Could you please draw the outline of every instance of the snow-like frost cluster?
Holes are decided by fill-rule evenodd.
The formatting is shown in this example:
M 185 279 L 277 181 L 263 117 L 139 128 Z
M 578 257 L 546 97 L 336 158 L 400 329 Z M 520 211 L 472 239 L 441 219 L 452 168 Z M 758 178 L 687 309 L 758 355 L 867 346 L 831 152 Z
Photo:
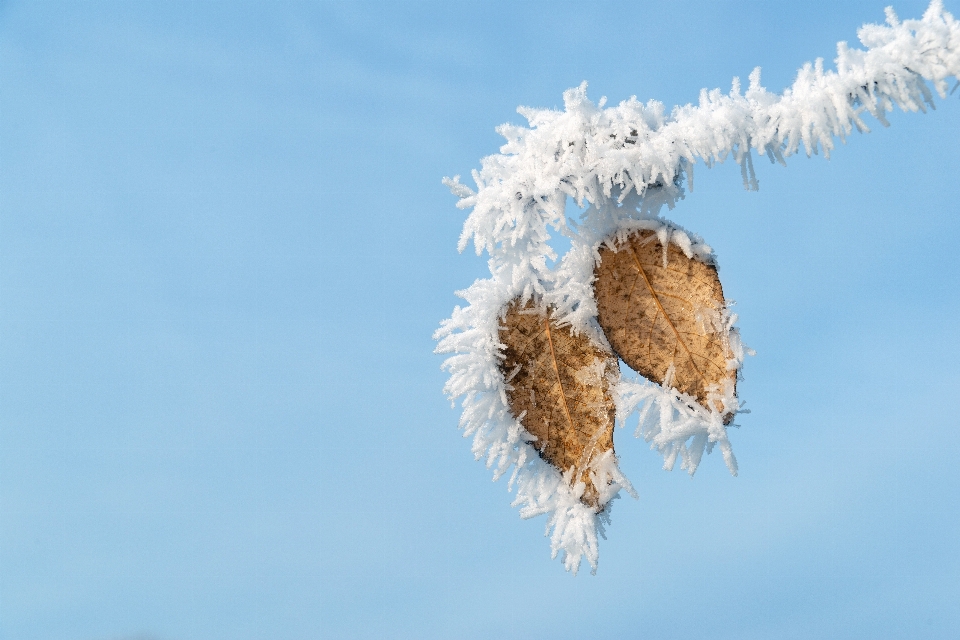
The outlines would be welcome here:
M 640 228 L 655 231 L 664 247 L 671 241 L 688 256 L 714 263 L 713 251 L 701 239 L 661 217 L 664 206 L 671 210 L 693 183 L 693 166 L 699 159 L 709 166 L 732 157 L 740 166 L 746 189 L 758 189 L 751 151 L 781 164 L 802 145 L 807 155 L 829 152 L 853 130 L 870 131 L 862 117 L 867 113 L 886 126 L 885 114 L 897 107 L 910 112 L 934 107 L 931 88 L 945 98 L 949 78 L 960 79 L 960 24 L 934 0 L 920 20 L 900 21 L 888 7 L 886 25 L 865 25 L 857 32 L 864 50 L 838 43 L 835 71 L 824 69 L 822 60 L 802 66 L 793 85 L 781 94 L 769 93 L 760 83 L 760 68 L 753 70 L 745 94 L 736 77 L 730 92 L 701 90 L 698 105 L 678 106 L 668 113 L 659 101 L 640 102 L 634 97 L 610 108 L 587 100 L 586 83 L 564 93 L 564 111 L 520 108 L 530 127 L 503 124 L 498 130 L 507 140 L 498 154 L 483 158 L 481 171 L 473 171 L 476 191 L 461 183 L 458 176 L 443 181 L 460 200 L 457 207 L 471 210 L 458 243 L 461 252 L 472 239 L 478 255 L 488 252 L 491 276 L 458 293 L 468 304 L 457 308 L 436 333 L 439 353 L 451 354 L 442 366 L 451 374 L 444 391 L 452 400 L 462 398 L 461 429 L 473 439 L 473 454 L 494 469 L 494 480 L 511 471 L 509 486 L 517 491 L 514 503 L 524 518 L 545 514 L 554 558 L 561 552 L 565 567 L 576 574 L 584 556 L 595 572 L 598 559 L 598 540 L 609 520 L 609 505 L 621 488 L 636 496 L 611 451 L 591 466 L 605 508 L 598 513 L 580 501 L 585 485 L 543 461 L 530 443 L 533 439 L 509 409 L 504 378 L 499 369 L 502 353 L 498 328 L 505 306 L 515 298 L 533 298 L 553 308 L 554 318 L 609 350 L 609 346 L 598 324 L 592 281 L 601 246 Z M 681 457 L 681 467 L 694 474 L 703 454 L 718 445 L 730 470 L 737 470 L 722 416 L 671 388 L 640 379 L 621 379 L 613 389 L 620 426 L 631 413 L 639 411 L 638 433 L 663 455 L 667 470 Z M 734 327 L 736 316 L 725 309 L 707 321 L 729 341 L 734 357 L 727 367 L 740 370 L 745 350 Z M 553 232 L 569 237 L 572 247 L 560 260 L 549 244 Z M 585 210 L 578 222 L 565 217 L 568 198 Z M 724 393 L 724 405 L 736 411 L 740 406 L 731 388 Z

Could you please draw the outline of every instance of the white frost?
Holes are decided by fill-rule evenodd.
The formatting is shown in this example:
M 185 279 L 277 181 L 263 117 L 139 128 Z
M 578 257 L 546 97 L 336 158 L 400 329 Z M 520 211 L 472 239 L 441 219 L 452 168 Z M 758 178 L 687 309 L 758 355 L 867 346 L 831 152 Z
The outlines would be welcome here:
M 864 50 L 837 44 L 836 70 L 824 70 L 822 59 L 802 66 L 793 85 L 781 94 L 769 93 L 760 83 L 759 67 L 751 73 L 745 94 L 735 77 L 730 92 L 701 90 L 698 105 L 676 106 L 668 113 L 660 101 L 641 103 L 634 97 L 610 108 L 587 99 L 585 83 L 564 93 L 564 111 L 520 108 L 530 127 L 503 125 L 497 130 L 507 139 L 499 154 L 483 158 L 481 170 L 472 172 L 476 191 L 460 182 L 459 176 L 443 181 L 460 200 L 457 207 L 471 210 L 458 243 L 461 252 L 472 239 L 477 253 L 488 252 L 491 276 L 458 293 L 468 304 L 457 308 L 436 333 L 438 353 L 452 354 L 442 366 L 451 374 L 444 391 L 452 399 L 462 398 L 461 429 L 473 439 L 473 454 L 494 470 L 494 480 L 512 470 L 511 483 L 522 518 L 548 514 L 547 532 L 554 557 L 562 551 L 564 566 L 575 574 L 584 557 L 596 571 L 599 539 L 609 518 L 609 507 L 597 514 L 579 501 L 585 487 L 540 459 L 519 419 L 510 413 L 500 364 L 499 317 L 511 299 L 537 296 L 553 307 L 560 322 L 609 348 L 597 322 L 592 278 L 601 243 L 636 229 L 650 229 L 691 257 L 714 263 L 713 251 L 698 237 L 659 217 L 665 205 L 670 210 L 684 195 L 685 181 L 692 186 L 693 166 L 699 159 L 708 166 L 731 157 L 740 165 L 745 188 L 758 189 L 751 151 L 780 163 L 803 147 L 807 155 L 829 152 L 853 130 L 868 132 L 865 113 L 886 125 L 886 113 L 897 107 L 910 112 L 934 107 L 932 89 L 945 98 L 950 78 L 960 78 L 960 24 L 934 0 L 920 20 L 900 21 L 889 8 L 885 25 L 866 25 L 857 32 Z M 621 427 L 632 412 L 639 411 L 637 434 L 663 455 L 665 468 L 671 469 L 679 456 L 682 468 L 693 474 L 703 454 L 718 445 L 730 470 L 736 474 L 736 465 L 722 417 L 669 387 L 641 380 L 622 380 L 613 388 Z M 608 505 L 622 488 L 635 495 L 611 453 L 590 462 L 602 504 Z M 705 329 L 721 332 L 728 340 L 734 356 L 727 366 L 739 371 L 745 350 L 734 327 L 736 316 L 725 309 L 703 320 Z M 571 239 L 571 248 L 559 262 L 548 241 L 558 232 Z M 564 217 L 568 197 L 585 210 L 578 222 Z M 730 388 L 715 391 L 734 412 L 740 404 Z

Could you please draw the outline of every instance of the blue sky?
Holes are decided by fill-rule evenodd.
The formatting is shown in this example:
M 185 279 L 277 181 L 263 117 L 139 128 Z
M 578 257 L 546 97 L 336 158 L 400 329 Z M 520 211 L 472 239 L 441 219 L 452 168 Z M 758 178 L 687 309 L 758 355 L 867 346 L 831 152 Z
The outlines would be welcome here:
M 520 521 L 503 481 L 494 484 L 458 432 L 430 335 L 458 301 L 452 293 L 486 274 L 485 258 L 455 252 L 463 215 L 439 179 L 468 172 L 499 147 L 496 124 L 521 121 L 516 106 L 560 106 L 562 91 L 587 79 L 592 99 L 656 98 L 671 107 L 762 66 L 765 87 L 781 91 L 804 61 L 833 57 L 837 40 L 855 41 L 857 25 L 883 20 L 883 3 L 734 2 L 186 3 L 5 3 L 0 12 L 0 639 L 487 638 L 943 638 L 960 626 L 960 536 L 958 276 L 960 101 L 955 94 L 928 114 L 893 114 L 892 127 L 854 136 L 829 159 L 794 157 L 785 168 L 757 162 L 760 192 L 744 192 L 736 165 L 696 168 L 696 189 L 669 216 L 705 237 L 718 253 L 725 293 L 737 300 L 743 337 L 758 353 L 746 363 L 741 393 L 751 411 L 731 435 L 741 474 L 730 478 L 718 454 L 705 458 L 695 478 L 662 471 L 660 458 L 626 428 L 616 432 L 616 451 L 641 497 L 617 502 L 596 575 L 569 576 L 549 555 L 543 520 Z M 919 17 L 926 3 L 905 0 L 894 5 L 902 17 Z

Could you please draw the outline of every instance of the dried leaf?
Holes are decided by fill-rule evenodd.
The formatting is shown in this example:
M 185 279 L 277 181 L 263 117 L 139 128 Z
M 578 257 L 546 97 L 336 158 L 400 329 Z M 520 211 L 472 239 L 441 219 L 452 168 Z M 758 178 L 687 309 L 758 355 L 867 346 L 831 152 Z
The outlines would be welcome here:
M 604 245 L 600 251 L 601 259 L 595 270 L 595 293 L 598 309 L 598 321 L 613 349 L 626 364 L 646 378 L 694 397 L 702 406 L 726 413 L 725 422 L 732 420 L 733 414 L 723 403 L 724 390 L 728 389 L 735 393 L 736 371 L 726 368 L 732 354 L 722 322 L 725 303 L 716 267 L 685 255 L 679 247 L 669 241 L 666 250 L 655 232 L 644 230 L 632 234 L 612 249 Z
M 600 510 L 599 495 L 590 475 L 592 462 L 613 448 L 615 408 L 610 388 L 619 375 L 618 361 L 611 353 L 595 346 L 586 335 L 574 335 L 568 327 L 560 327 L 530 301 L 523 308 L 516 299 L 508 306 L 500 328 L 500 340 L 506 347 L 501 367 L 506 382 L 510 409 L 528 432 L 538 439 L 532 443 L 542 458 L 562 472 L 573 469 L 572 482 L 581 481 L 587 485 L 581 500 L 589 506 Z

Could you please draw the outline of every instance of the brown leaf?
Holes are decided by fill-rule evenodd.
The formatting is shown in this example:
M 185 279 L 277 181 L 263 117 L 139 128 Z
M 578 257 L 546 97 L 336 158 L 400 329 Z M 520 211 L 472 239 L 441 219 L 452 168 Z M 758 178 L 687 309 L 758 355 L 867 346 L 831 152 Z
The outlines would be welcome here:
M 584 481 L 586 488 L 581 500 L 589 506 L 600 509 L 598 492 L 590 477 L 590 464 L 596 457 L 612 449 L 615 408 L 610 391 L 610 381 L 619 375 L 618 361 L 612 354 L 595 346 L 586 335 L 574 335 L 568 327 L 557 327 L 547 314 L 529 302 L 523 308 L 516 299 L 508 306 L 500 328 L 500 340 L 506 347 L 501 367 L 506 382 L 509 406 L 526 430 L 538 439 L 532 443 L 542 458 L 562 472 L 574 468 L 573 481 Z
M 726 388 L 735 390 L 736 370 L 727 370 L 727 360 L 733 357 L 725 333 L 713 325 L 725 305 L 722 289 L 715 266 L 687 256 L 674 244 L 668 243 L 666 253 L 655 232 L 644 230 L 633 233 L 612 249 L 605 245 L 600 248 L 601 260 L 595 271 L 595 291 L 599 323 L 614 350 L 627 365 L 650 380 L 693 396 L 705 408 L 710 400 L 717 411 L 727 411 L 720 398 Z M 728 412 L 724 422 L 732 421 L 733 413 Z

